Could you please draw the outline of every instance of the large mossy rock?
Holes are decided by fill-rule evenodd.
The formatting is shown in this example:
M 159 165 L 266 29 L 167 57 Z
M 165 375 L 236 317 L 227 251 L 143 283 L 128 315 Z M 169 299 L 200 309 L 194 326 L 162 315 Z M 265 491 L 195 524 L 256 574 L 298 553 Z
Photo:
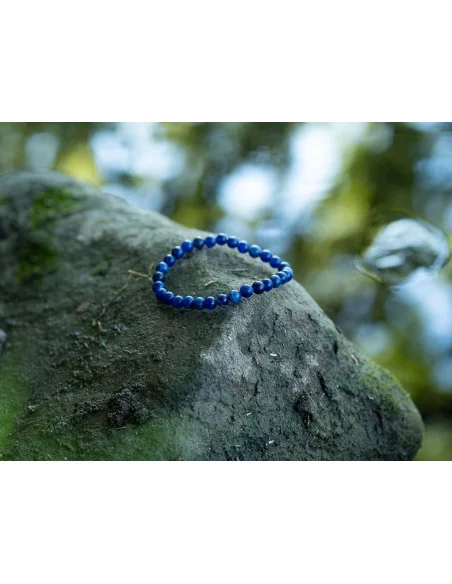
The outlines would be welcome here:
M 310 460 L 355 459 L 412 459 L 422 442 L 422 424 L 418 412 L 405 391 L 391 375 L 368 360 L 341 333 L 296 281 L 278 290 L 211 313 L 176 310 L 156 303 L 148 279 L 129 275 L 129 270 L 146 274 L 175 244 L 199 234 L 156 214 L 145 213 L 64 175 L 21 172 L 0 176 L 0 329 L 4 330 L 0 350 L 0 456 L 5 459 Z M 177 291 L 197 295 L 216 294 L 269 274 L 270 267 L 223 247 L 191 254 L 169 275 L 169 286 Z

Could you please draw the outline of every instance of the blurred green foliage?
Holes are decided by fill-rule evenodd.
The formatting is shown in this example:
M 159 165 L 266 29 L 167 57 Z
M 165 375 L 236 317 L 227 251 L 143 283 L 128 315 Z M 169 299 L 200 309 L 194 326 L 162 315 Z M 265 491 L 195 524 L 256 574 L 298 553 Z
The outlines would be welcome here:
M 411 295 L 378 284 L 355 270 L 355 257 L 368 245 L 378 228 L 401 216 L 415 216 L 435 224 L 446 233 L 451 244 L 452 218 L 452 123 L 388 123 L 373 124 L 231 123 L 172 123 L 150 124 L 86 123 L 0 123 L 0 173 L 14 168 L 57 169 L 98 185 L 140 207 L 161 212 L 186 225 L 212 231 L 234 231 L 240 238 L 249 238 L 284 255 L 294 265 L 296 277 L 350 338 L 396 375 L 415 400 L 426 422 L 426 440 L 419 459 L 452 459 L 452 321 L 446 322 L 452 312 L 452 267 L 448 263 L 431 289 L 432 300 L 427 307 Z M 328 143 L 315 139 L 319 132 L 333 144 L 334 155 L 328 154 Z M 311 176 L 312 183 L 302 185 L 305 176 Z M 296 145 L 303 143 L 302 151 L 297 154 Z M 311 164 L 317 166 L 317 175 L 312 173 Z

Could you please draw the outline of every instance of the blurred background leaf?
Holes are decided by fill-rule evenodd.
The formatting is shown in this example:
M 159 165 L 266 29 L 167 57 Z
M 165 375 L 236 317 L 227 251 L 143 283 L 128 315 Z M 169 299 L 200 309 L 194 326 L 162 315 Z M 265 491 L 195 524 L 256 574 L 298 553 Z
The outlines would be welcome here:
M 452 269 L 450 263 L 434 278 L 416 279 L 397 289 L 382 285 L 356 270 L 356 258 L 368 246 L 380 228 L 397 219 L 410 216 L 431 223 L 443 231 L 451 244 L 452 222 L 452 123 L 45 123 L 37 123 L 0 123 L 0 172 L 21 168 L 40 170 L 57 169 L 99 186 L 142 209 L 160 212 L 189 227 L 234 234 L 271 249 L 293 263 L 297 278 L 350 338 L 379 363 L 395 373 L 419 407 L 426 424 L 426 439 L 418 459 L 452 459 Z

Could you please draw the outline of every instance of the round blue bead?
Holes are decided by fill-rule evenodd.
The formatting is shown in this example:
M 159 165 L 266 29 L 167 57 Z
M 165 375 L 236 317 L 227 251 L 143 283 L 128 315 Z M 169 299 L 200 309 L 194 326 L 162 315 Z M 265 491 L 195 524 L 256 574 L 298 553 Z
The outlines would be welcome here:
M 229 237 L 227 241 L 227 245 L 231 248 L 235 248 L 238 247 L 239 244 L 239 240 L 235 237 L 231 236 L 233 237 Z
M 267 292 L 273 289 L 273 282 L 268 278 L 267 278 L 262 281 L 264 286 L 264 290 Z
M 260 247 L 256 245 L 252 245 L 249 249 L 248 251 L 251 257 L 256 258 L 260 255 L 261 251 L 261 249 Z
M 204 301 L 204 308 L 208 310 L 213 310 L 217 305 L 217 301 L 215 297 L 209 296 Z
M 156 267 L 156 271 L 161 272 L 164 274 L 166 274 L 169 270 L 169 269 L 168 265 L 164 262 L 160 262 Z
M 202 249 L 204 245 L 204 239 L 200 237 L 196 237 L 193 241 L 193 243 L 194 247 L 198 249 Z
M 215 246 L 216 242 L 216 238 L 211 236 L 208 236 L 205 240 L 205 244 L 208 248 L 212 248 Z
M 229 303 L 229 299 L 227 295 L 223 294 L 219 294 L 217 297 L 218 304 L 221 306 L 225 306 Z
M 253 290 L 255 294 L 261 294 L 266 290 L 262 281 L 255 281 L 252 286 Z
M 270 261 L 272 257 L 272 253 L 269 250 L 265 249 L 267 250 L 263 250 L 260 255 L 262 261 L 265 262 L 270 262 Z
M 281 258 L 278 256 L 273 256 L 270 260 L 270 265 L 275 268 L 279 268 L 281 262 Z
M 249 243 L 244 240 L 242 241 L 240 241 L 238 245 L 238 249 L 240 253 L 244 253 L 248 252 L 249 248 Z
M 289 273 L 289 272 L 293 274 L 293 268 L 289 265 L 290 266 L 285 266 L 281 268 L 280 267 L 281 271 L 285 271 L 285 272 Z
M 161 281 L 163 282 L 165 278 L 165 274 L 159 271 L 156 271 L 153 276 L 152 278 L 154 282 Z
M 155 293 L 157 292 L 163 288 L 165 288 L 165 286 L 163 282 L 161 281 L 157 281 L 152 284 L 152 289 Z
M 175 295 L 171 292 L 170 291 L 166 291 L 164 296 L 163 297 L 163 301 L 167 304 L 172 304 L 172 300 L 174 296 Z
M 158 290 L 155 295 L 156 295 L 157 299 L 161 301 L 164 301 L 167 291 L 166 288 L 162 288 Z
M 270 278 L 273 284 L 273 287 L 276 288 L 280 287 L 282 283 L 281 278 L 277 275 L 272 275 L 271 278 Z
M 282 261 L 279 266 L 279 269 L 282 270 L 286 267 L 291 267 L 289 263 L 285 261 Z
M 186 240 L 182 243 L 181 247 L 183 252 L 186 253 L 191 253 L 193 250 L 193 245 L 192 241 Z
M 183 255 L 184 253 L 181 247 L 180 246 L 176 246 L 172 251 L 172 255 L 177 259 L 180 259 Z
M 202 310 L 204 301 L 204 298 L 200 297 L 196 297 L 198 298 L 195 298 L 194 303 L 195 308 L 199 310 Z
M 231 290 L 228 294 L 229 299 L 232 303 L 236 304 L 240 302 L 241 298 L 241 295 L 239 291 L 235 290 Z
M 183 306 L 183 302 L 182 304 L 183 299 L 182 296 L 177 295 L 172 298 L 172 303 L 173 307 L 177 309 L 181 309 Z
M 253 294 L 253 287 L 250 285 L 246 284 L 242 286 L 241 285 L 240 292 L 241 296 L 247 298 L 251 297 Z
M 287 272 L 281 271 L 280 270 L 277 274 L 280 278 L 283 284 L 287 282 L 288 280 L 288 276 Z
M 287 274 L 287 278 L 286 282 L 290 282 L 293 278 L 293 271 L 287 271 L 287 273 L 284 269 L 283 271 Z
M 216 238 L 216 242 L 220 245 L 225 245 L 228 239 L 226 235 L 222 233 L 219 233 Z
M 176 261 L 174 256 L 172 255 L 166 255 L 163 261 L 167 264 L 168 267 L 171 267 L 175 265 Z
M 190 308 L 192 307 L 194 302 L 194 298 L 191 296 L 186 296 L 182 299 L 182 303 L 185 308 Z

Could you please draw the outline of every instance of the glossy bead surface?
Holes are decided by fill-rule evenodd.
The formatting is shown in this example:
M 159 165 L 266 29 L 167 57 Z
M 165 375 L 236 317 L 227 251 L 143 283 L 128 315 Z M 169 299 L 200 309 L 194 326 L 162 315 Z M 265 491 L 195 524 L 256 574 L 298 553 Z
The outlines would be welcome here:
M 194 301 L 194 307 L 199 310 L 202 310 L 204 301 L 204 298 L 200 297 L 196 297 Z
M 252 286 L 253 290 L 255 294 L 262 294 L 265 290 L 264 285 L 262 281 L 255 281 Z
M 176 246 L 172 251 L 172 255 L 177 259 L 180 259 L 183 255 L 184 252 L 180 246 Z
M 228 247 L 233 248 L 231 249 L 238 247 L 239 243 L 239 240 L 235 237 L 229 237 L 227 241 L 227 243 Z
M 156 296 L 158 300 L 163 301 L 164 301 L 166 294 L 167 291 L 166 288 L 161 288 L 156 292 Z
M 282 261 L 279 266 L 279 269 L 282 270 L 286 267 L 287 267 L 291 268 L 290 264 L 288 262 Z
M 188 309 L 192 307 L 194 302 L 194 298 L 191 296 L 186 296 L 182 299 L 182 303 L 184 307 Z
M 173 299 L 174 295 L 172 292 L 168 291 L 166 291 L 164 296 L 163 297 L 163 301 L 167 304 L 171 304 Z
M 293 278 L 293 272 L 291 271 L 287 271 L 287 273 L 284 269 L 284 271 L 287 275 L 287 280 L 285 281 L 290 282 Z
M 173 307 L 177 309 L 181 309 L 183 306 L 182 302 L 183 300 L 182 296 L 178 295 L 172 298 L 172 303 Z
M 277 275 L 272 275 L 270 279 L 271 279 L 274 288 L 278 288 L 280 287 L 282 283 L 281 278 Z
M 208 310 L 213 310 L 217 305 L 217 299 L 211 296 L 208 296 L 204 301 L 204 308 Z
M 225 306 L 229 303 L 229 299 L 227 295 L 223 294 L 219 294 L 217 297 L 218 304 L 221 306 Z
M 273 282 L 268 278 L 267 278 L 262 281 L 264 286 L 264 290 L 267 292 L 272 290 L 273 288 Z
M 263 262 L 270 262 L 271 258 L 272 258 L 272 254 L 270 250 L 269 250 L 266 249 L 261 252 L 260 257 Z
M 225 245 L 228 239 L 226 235 L 222 233 L 221 233 L 217 235 L 216 240 L 217 244 L 220 245 Z
M 281 258 L 278 256 L 273 256 L 270 261 L 270 265 L 275 268 L 279 268 L 279 266 L 281 262 Z
M 156 269 L 157 272 L 161 272 L 164 274 L 166 274 L 169 270 L 169 266 L 164 262 L 159 262 L 161 263 L 157 264 Z
M 152 278 L 154 282 L 161 281 L 163 282 L 165 278 L 165 274 L 159 271 L 157 271 L 153 274 Z
M 251 285 L 246 284 L 242 286 L 241 285 L 240 292 L 241 296 L 247 298 L 251 297 L 254 294 L 253 289 Z
M 258 258 L 261 252 L 262 251 L 260 247 L 256 245 L 251 245 L 248 251 L 250 256 L 253 258 Z
M 240 253 L 247 253 L 250 247 L 247 241 L 243 240 L 241 241 L 240 241 L 238 245 L 238 249 Z
M 241 300 L 241 296 L 239 291 L 235 290 L 231 290 L 228 294 L 228 297 L 230 301 L 234 304 L 236 304 L 240 302 Z
M 277 274 L 280 278 L 283 284 L 287 282 L 288 280 L 288 276 L 287 272 L 281 271 L 280 270 Z
M 205 239 L 205 243 L 206 247 L 211 248 L 213 248 L 216 244 L 216 238 L 211 236 L 209 236 Z
M 181 247 L 183 252 L 186 253 L 191 253 L 193 250 L 193 245 L 192 241 L 186 240 L 182 243 Z
M 290 266 L 286 266 L 282 268 L 280 268 L 280 270 L 288 273 L 292 273 L 293 275 L 293 268 L 289 265 Z
M 193 240 L 193 244 L 196 249 L 202 249 L 204 245 L 205 242 L 203 238 L 199 237 L 197 237 Z
M 166 255 L 163 261 L 166 263 L 168 267 L 171 267 L 175 265 L 176 261 L 176 260 L 173 255 L 167 254 L 169 255 Z
M 152 286 L 152 290 L 153 290 L 155 294 L 157 292 L 163 288 L 165 288 L 165 284 L 161 281 L 155 281 Z

